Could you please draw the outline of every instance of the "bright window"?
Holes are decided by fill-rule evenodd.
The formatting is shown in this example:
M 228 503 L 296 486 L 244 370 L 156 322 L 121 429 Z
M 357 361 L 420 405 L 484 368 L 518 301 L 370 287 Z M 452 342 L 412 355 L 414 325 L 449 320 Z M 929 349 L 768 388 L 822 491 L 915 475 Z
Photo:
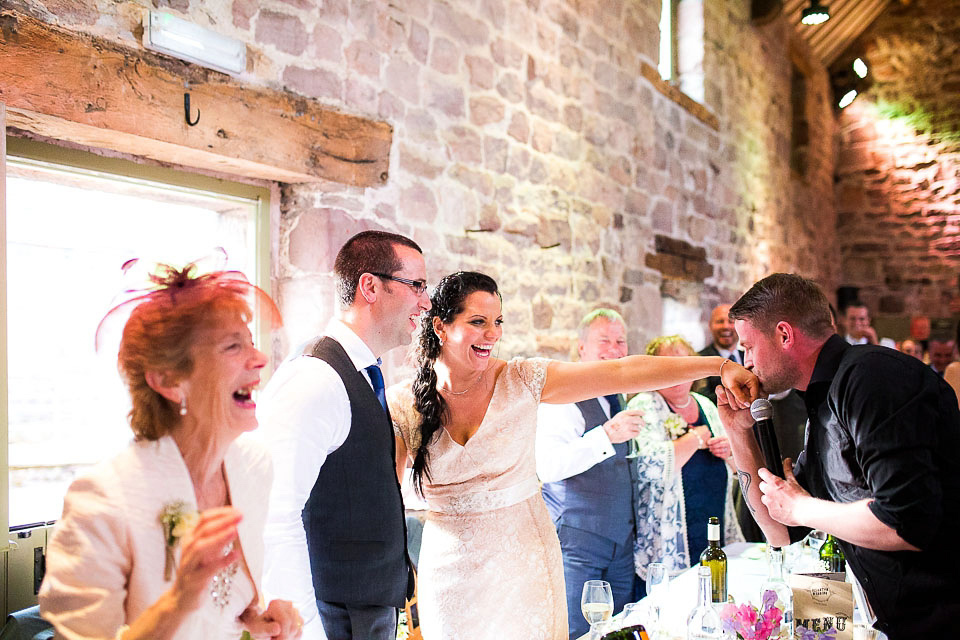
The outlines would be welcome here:
M 133 176 L 159 173 L 131 163 L 125 175 L 101 169 L 104 160 L 91 156 L 67 166 L 48 159 L 76 155 L 50 146 L 37 158 L 33 147 L 9 139 L 6 192 L 8 377 L 9 519 L 11 527 L 59 519 L 66 487 L 78 472 L 122 449 L 133 436 L 126 422 L 130 402 L 115 367 L 119 328 L 113 331 L 99 354 L 93 348 L 97 324 L 123 289 L 145 286 L 145 282 L 122 277 L 120 266 L 131 257 L 148 263 L 163 262 L 179 266 L 215 253 L 215 247 L 224 247 L 228 258 L 225 268 L 238 269 L 263 287 L 263 264 L 258 247 L 266 246 L 264 223 L 268 190 L 209 179 L 208 189 Z M 23 146 L 32 152 L 17 156 L 17 146 Z M 164 180 L 178 174 L 162 172 Z

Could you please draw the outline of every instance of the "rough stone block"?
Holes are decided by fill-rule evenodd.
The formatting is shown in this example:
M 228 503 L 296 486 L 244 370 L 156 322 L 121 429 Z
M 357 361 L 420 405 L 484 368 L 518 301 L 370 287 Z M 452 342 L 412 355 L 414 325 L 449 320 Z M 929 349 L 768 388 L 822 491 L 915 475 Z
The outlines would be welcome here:
M 301 20 L 295 16 L 265 9 L 261 11 L 258 17 L 255 38 L 257 42 L 274 45 L 279 50 L 292 55 L 301 55 L 306 49 L 308 38 L 307 32 Z
M 426 85 L 427 103 L 429 107 L 439 111 L 450 118 L 461 118 L 464 114 L 465 108 L 465 104 L 464 94 L 461 88 L 455 85 L 447 84 L 436 81 L 428 81 Z
M 431 60 L 431 67 L 440 72 L 446 74 L 454 74 L 459 70 L 460 50 L 458 46 L 447 38 L 438 37 L 434 39 Z
M 427 63 L 430 39 L 429 30 L 423 25 L 416 21 L 412 21 L 410 25 L 410 35 L 408 41 L 408 47 L 411 53 L 417 61 L 424 65 Z
M 533 130 L 533 134 L 531 140 L 531 144 L 534 150 L 546 153 L 550 153 L 553 146 L 553 132 L 547 124 L 539 120 L 535 120 Z
M 529 126 L 526 114 L 521 111 L 515 111 L 512 116 L 507 132 L 509 136 L 520 142 L 525 144 L 529 137 Z
M 380 74 L 380 63 L 381 53 L 372 45 L 368 41 L 359 40 L 350 44 L 346 49 L 345 54 L 348 68 L 353 71 L 362 75 L 377 78 Z
M 282 77 L 284 84 L 294 91 L 309 97 L 333 99 L 341 99 L 343 89 L 340 78 L 332 72 L 321 69 L 306 69 L 295 66 L 285 68 Z
M 314 57 L 336 63 L 341 63 L 343 60 L 343 54 L 342 49 L 343 45 L 341 36 L 335 29 L 323 24 L 317 24 L 314 29 L 311 35 L 312 51 Z
M 499 66 L 519 69 L 522 67 L 525 55 L 522 49 L 512 41 L 501 38 L 497 38 L 491 44 L 490 48 L 493 59 Z
M 497 90 L 504 98 L 513 103 L 517 103 L 523 100 L 524 94 L 524 89 L 523 84 L 519 77 L 515 73 L 510 72 L 503 74 L 497 86 Z
M 505 113 L 505 105 L 499 99 L 492 97 L 477 97 L 470 99 L 469 105 L 471 122 L 476 125 L 481 126 L 499 122 L 503 120 Z
M 583 111 L 576 103 L 572 103 L 565 106 L 563 110 L 563 123 L 572 130 L 578 132 L 581 130 L 583 119 Z
M 400 197 L 399 208 L 400 213 L 406 219 L 416 222 L 433 223 L 436 218 L 438 209 L 436 200 L 432 190 L 422 183 L 418 182 L 402 190 Z
M 484 166 L 489 170 L 499 173 L 503 173 L 507 171 L 508 148 L 509 144 L 507 140 L 489 136 L 483 138 L 484 160 Z
M 443 132 L 443 136 L 447 143 L 450 156 L 453 160 L 467 164 L 482 164 L 482 139 L 479 133 L 470 128 L 455 126 Z
M 418 104 L 420 96 L 419 89 L 420 85 L 419 80 L 420 67 L 415 63 L 404 60 L 399 56 L 390 60 L 385 68 L 384 77 L 384 84 L 394 95 L 412 104 Z
M 488 59 L 478 56 L 466 56 L 465 61 L 469 73 L 471 86 L 481 89 L 491 89 L 494 85 L 495 72 L 493 63 Z
M 350 106 L 352 110 L 364 113 L 376 113 L 378 108 L 379 98 L 376 88 L 358 77 L 348 77 L 345 88 L 345 102 Z
M 433 17 L 432 26 L 450 35 L 455 41 L 471 46 L 477 46 L 485 44 L 489 38 L 489 30 L 486 24 L 459 11 L 447 3 L 435 2 L 433 6 Z

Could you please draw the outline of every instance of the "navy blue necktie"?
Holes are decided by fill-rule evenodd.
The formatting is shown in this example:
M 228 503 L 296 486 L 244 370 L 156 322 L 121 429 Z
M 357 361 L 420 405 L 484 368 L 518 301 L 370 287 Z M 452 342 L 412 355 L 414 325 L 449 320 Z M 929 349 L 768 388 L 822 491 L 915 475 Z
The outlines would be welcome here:
M 373 389 L 381 405 L 386 412 L 387 408 L 387 404 L 385 394 L 384 378 L 380 369 L 378 359 L 378 364 L 372 365 L 365 368 L 368 374 L 373 387 Z
M 622 407 L 621 408 L 620 398 L 619 394 L 612 394 L 604 396 L 610 405 L 610 417 L 612 418 L 621 411 Z

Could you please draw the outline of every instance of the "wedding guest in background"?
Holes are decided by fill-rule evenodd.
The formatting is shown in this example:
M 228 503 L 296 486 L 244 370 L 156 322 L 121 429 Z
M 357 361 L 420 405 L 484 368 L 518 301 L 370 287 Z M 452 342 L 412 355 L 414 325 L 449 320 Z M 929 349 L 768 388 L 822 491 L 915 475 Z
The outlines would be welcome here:
M 951 637 L 960 611 L 960 560 L 954 552 L 954 533 L 960 525 L 960 477 L 954 457 L 960 446 L 960 408 L 947 384 L 919 361 L 894 350 L 867 345 L 852 346 L 833 334 L 826 298 L 814 282 L 793 274 L 774 274 L 756 283 L 730 310 L 746 353 L 746 363 L 759 377 L 765 391 L 773 393 L 792 388 L 802 391 L 810 420 L 805 446 L 794 467 L 790 460 L 783 461 L 784 480 L 764 469 L 749 410 L 728 407 L 724 390 L 718 392 L 720 413 L 728 432 L 745 497 L 770 544 L 782 546 L 816 528 L 832 534 L 840 541 L 849 569 L 862 588 L 876 618 L 874 625 L 892 640 Z
M 473 640 L 516 638 L 566 639 L 569 635 L 561 551 L 557 534 L 540 493 L 536 474 L 535 439 L 537 405 L 541 402 L 567 404 L 631 390 L 661 388 L 717 373 L 745 404 L 759 391 L 752 374 L 723 358 L 655 358 L 636 356 L 592 362 L 565 363 L 538 358 L 503 361 L 493 355 L 503 332 L 501 300 L 495 281 L 482 273 L 460 272 L 442 278 L 431 297 L 432 307 L 421 323 L 416 380 L 392 387 L 388 395 L 397 430 L 398 474 L 412 459 L 414 484 L 424 495 L 429 509 L 423 535 L 419 566 L 418 601 L 424 638 L 454 638 L 468 636 Z
M 941 336 L 930 339 L 928 353 L 930 362 L 930 366 L 939 376 L 943 377 L 948 365 L 955 360 L 956 343 L 954 339 Z
M 846 333 L 846 341 L 851 344 L 877 344 L 891 348 L 896 348 L 895 342 L 888 338 L 878 338 L 876 331 L 872 326 L 869 309 L 866 304 L 857 299 L 847 302 L 842 311 Z
M 71 485 L 47 552 L 46 573 L 39 595 L 41 614 L 54 625 L 58 639 L 236 640 L 245 629 L 258 638 L 299 639 L 301 618 L 289 601 L 273 600 L 264 610 L 260 584 L 264 545 L 262 536 L 271 474 L 268 454 L 240 435 L 257 427 L 252 391 L 257 387 L 267 357 L 254 347 L 249 327 L 252 295 L 275 323 L 280 317 L 270 299 L 235 272 L 220 272 L 197 277 L 191 264 L 182 271 L 162 266 L 152 291 L 112 310 L 108 319 L 133 307 L 121 337 L 118 364 L 133 399 L 129 422 L 136 438 L 129 448 Z
M 589 630 L 579 606 L 583 584 L 588 580 L 605 580 L 611 584 L 615 614 L 633 600 L 634 572 L 633 547 L 635 538 L 634 513 L 635 471 L 627 457 L 626 441 L 638 434 L 642 418 L 641 412 L 625 410 L 619 393 L 570 404 L 541 404 L 538 408 L 536 442 L 537 474 L 542 482 L 542 493 L 559 538 L 562 552 L 570 637 L 578 638 Z M 601 308 L 586 314 L 578 328 L 577 349 L 581 363 L 623 358 L 628 352 L 625 321 L 615 310 Z
M 676 574 L 698 562 L 700 554 L 707 546 L 707 519 L 712 516 L 720 517 L 721 545 L 743 540 L 734 505 L 735 471 L 732 466 L 730 446 L 715 405 L 703 395 L 691 391 L 691 383 L 686 382 L 635 395 L 627 406 L 643 413 L 643 423 L 636 439 L 638 454 L 635 462 L 638 479 L 637 534 L 635 549 L 635 566 L 638 574 L 645 582 L 647 565 L 652 562 L 663 562 L 671 574 Z M 646 354 L 657 357 L 694 355 L 693 347 L 680 336 L 665 336 L 654 339 L 647 345 Z
M 923 359 L 923 346 L 917 341 L 909 338 L 902 341 L 899 349 L 901 352 L 914 357 L 922 361 Z
M 338 252 L 334 266 L 340 310 L 321 336 L 307 344 L 302 353 L 279 366 L 261 397 L 260 416 L 273 456 L 276 473 L 267 529 L 268 555 L 264 581 L 266 592 L 291 597 L 306 617 L 305 638 L 395 640 L 398 614 L 414 585 L 406 551 L 404 508 L 395 472 L 393 431 L 386 405 L 379 357 L 389 350 L 409 343 L 420 314 L 431 307 L 426 291 L 424 258 L 418 245 L 406 237 L 382 231 L 364 231 L 350 238 Z
M 743 352 L 738 346 L 739 339 L 734 328 L 733 323 L 728 316 L 730 304 L 717 305 L 711 312 L 710 319 L 708 326 L 713 341 L 698 353 L 704 356 L 721 356 L 739 364 L 743 364 Z M 715 403 L 715 387 L 721 383 L 716 375 L 706 378 L 704 383 L 700 385 L 700 393 Z
M 944 372 L 944 377 L 946 381 L 950 386 L 958 397 L 960 400 L 960 362 L 954 361 L 947 365 Z M 957 339 L 954 344 L 960 344 L 960 324 L 957 325 Z

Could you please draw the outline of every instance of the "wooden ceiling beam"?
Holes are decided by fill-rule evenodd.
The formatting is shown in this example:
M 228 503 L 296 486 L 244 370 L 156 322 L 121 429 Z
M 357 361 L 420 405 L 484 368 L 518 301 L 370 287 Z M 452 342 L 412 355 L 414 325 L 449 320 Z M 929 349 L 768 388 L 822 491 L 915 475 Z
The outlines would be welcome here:
M 7 126 L 74 143 L 148 157 L 160 161 L 250 177 L 285 182 L 331 181 L 364 187 L 381 185 L 387 181 L 392 133 L 391 125 L 341 113 L 290 92 L 246 85 L 229 76 L 163 56 L 46 24 L 17 11 L 0 11 L 0 101 L 7 104 Z M 196 127 L 186 124 L 183 94 L 191 96 L 191 118 L 201 115 Z

